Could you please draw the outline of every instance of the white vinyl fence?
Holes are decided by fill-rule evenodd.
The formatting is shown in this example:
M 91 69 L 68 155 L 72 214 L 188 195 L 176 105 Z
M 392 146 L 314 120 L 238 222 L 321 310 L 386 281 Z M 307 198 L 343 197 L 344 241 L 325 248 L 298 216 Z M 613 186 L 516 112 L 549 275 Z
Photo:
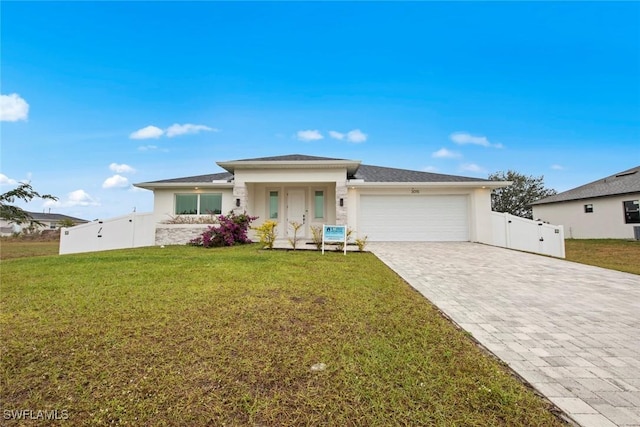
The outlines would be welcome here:
M 59 255 L 66 254 L 148 246 L 153 246 L 155 242 L 155 223 L 152 213 L 133 213 L 124 216 L 103 220 L 99 220 L 88 223 L 67 228 L 61 228 Z
M 491 244 L 502 247 L 530 252 L 543 254 L 561 258 L 565 258 L 564 234 L 563 226 L 552 225 L 539 221 L 535 221 L 515 216 L 505 213 L 491 212 L 493 241 Z

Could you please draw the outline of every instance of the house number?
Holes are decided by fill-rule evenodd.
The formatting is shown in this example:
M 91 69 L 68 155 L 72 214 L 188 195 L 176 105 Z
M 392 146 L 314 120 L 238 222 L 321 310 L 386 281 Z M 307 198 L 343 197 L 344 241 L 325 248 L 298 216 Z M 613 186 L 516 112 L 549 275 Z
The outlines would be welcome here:
M 420 190 L 418 189 L 413 189 L 412 187 L 411 192 L 413 194 L 419 194 L 420 192 Z

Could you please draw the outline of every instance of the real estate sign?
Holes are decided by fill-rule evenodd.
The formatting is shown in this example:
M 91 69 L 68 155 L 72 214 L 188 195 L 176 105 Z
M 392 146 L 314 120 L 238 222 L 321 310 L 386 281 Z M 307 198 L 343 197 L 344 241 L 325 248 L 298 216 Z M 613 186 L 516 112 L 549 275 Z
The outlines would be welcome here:
M 325 242 L 343 242 L 343 247 L 344 253 L 346 256 L 347 240 L 347 227 L 344 225 L 323 225 L 323 233 L 322 250 L 322 254 L 324 254 L 325 248 Z

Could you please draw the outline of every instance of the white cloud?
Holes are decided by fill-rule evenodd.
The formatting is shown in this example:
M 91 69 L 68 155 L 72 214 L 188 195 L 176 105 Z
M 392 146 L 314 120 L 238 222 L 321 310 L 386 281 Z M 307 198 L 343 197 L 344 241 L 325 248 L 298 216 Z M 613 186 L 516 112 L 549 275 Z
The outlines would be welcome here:
M 213 131 L 217 132 L 219 129 L 212 128 L 205 125 L 185 124 L 181 125 L 176 123 L 166 129 L 166 136 L 170 138 L 180 135 L 187 134 L 195 134 L 201 131 Z
M 298 140 L 305 141 L 311 141 L 320 140 L 324 138 L 322 134 L 317 130 L 301 130 L 296 133 Z
M 460 158 L 461 154 L 457 152 L 451 151 L 445 148 L 441 148 L 440 150 L 436 151 L 431 154 L 431 157 L 436 158 Z
M 425 172 L 436 172 L 439 170 L 434 166 L 427 166 L 423 168 L 424 173 Z
M 9 95 L 0 95 L 0 121 L 8 121 L 13 122 L 21 120 L 27 120 L 29 109 L 29 105 L 17 92 Z
M 19 182 L 14 179 L 10 178 L 7 176 L 1 173 L 0 174 L 0 185 L 17 185 L 18 183 Z
M 450 135 L 450 139 L 455 143 L 461 145 L 468 145 L 466 144 L 477 145 L 487 147 L 502 148 L 502 144 L 496 143 L 491 143 L 486 137 L 482 136 L 474 136 L 468 133 L 464 132 L 455 132 Z
M 347 133 L 346 137 L 347 141 L 355 143 L 361 143 L 366 141 L 368 137 L 368 135 L 364 133 L 359 129 L 355 129 L 348 132 Z
M 335 139 L 342 140 L 345 138 L 345 135 L 346 134 L 335 131 L 329 131 L 329 135 L 330 137 Z
M 124 188 L 129 186 L 129 183 L 127 178 L 117 174 L 108 178 L 103 182 L 102 187 L 103 188 L 107 189 L 112 188 Z
M 151 125 L 140 129 L 130 134 L 129 138 L 138 140 L 143 139 L 156 139 L 163 135 L 165 131 L 155 126 Z
M 553 164 L 552 166 L 551 164 L 551 169 L 554 170 L 564 170 L 564 167 L 558 164 Z
M 480 166 L 474 163 L 465 163 L 460 166 L 460 170 L 467 172 L 482 173 L 486 173 L 486 170 Z
M 159 148 L 155 145 L 147 145 L 143 146 L 139 146 L 138 149 L 140 151 L 149 151 L 156 150 Z
M 67 198 L 64 200 L 59 200 L 55 201 L 51 200 L 46 200 L 43 207 L 72 207 L 79 206 L 83 207 L 94 206 L 100 206 L 100 203 L 83 190 L 79 189 L 71 192 L 67 194 Z
M 128 165 L 126 164 L 122 164 L 112 163 L 109 165 L 109 169 L 114 172 L 119 173 L 135 173 L 136 171 L 135 169 Z

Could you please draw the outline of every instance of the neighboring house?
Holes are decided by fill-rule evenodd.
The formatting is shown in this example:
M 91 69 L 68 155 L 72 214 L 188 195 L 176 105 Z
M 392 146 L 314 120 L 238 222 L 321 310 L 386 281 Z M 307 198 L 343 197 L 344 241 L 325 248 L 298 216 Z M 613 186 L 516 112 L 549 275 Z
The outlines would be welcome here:
M 74 225 L 83 224 L 90 221 L 61 214 L 51 213 L 47 213 L 27 212 L 33 220 L 43 224 L 39 226 L 35 224 L 33 231 L 37 232 L 47 230 L 54 230 L 60 228 L 60 223 L 64 221 L 70 221 L 74 223 Z M 0 220 L 0 235 L 10 235 L 14 233 L 19 233 L 30 225 L 26 223 L 20 225 L 4 220 Z
M 564 192 L 537 201 L 532 204 L 534 218 L 554 224 L 563 225 L 566 237 L 579 239 L 588 238 L 617 238 L 630 239 L 634 238 L 634 226 L 640 226 L 640 165 L 630 169 Z
M 359 161 L 300 155 L 281 156 L 217 162 L 226 172 L 140 183 L 134 186 L 154 191 L 154 220 L 158 225 L 178 216 L 194 217 L 202 215 L 244 211 L 259 218 L 256 225 L 270 219 L 279 222 L 278 233 L 280 238 L 289 237 L 292 230 L 288 224 L 294 221 L 304 225 L 298 233 L 307 239 L 311 237 L 310 227 L 325 224 L 347 224 L 354 232 L 354 237 L 367 235 L 370 241 L 461 241 L 492 242 L 491 204 L 490 197 L 492 189 L 506 186 L 511 183 L 475 178 L 367 165 Z

